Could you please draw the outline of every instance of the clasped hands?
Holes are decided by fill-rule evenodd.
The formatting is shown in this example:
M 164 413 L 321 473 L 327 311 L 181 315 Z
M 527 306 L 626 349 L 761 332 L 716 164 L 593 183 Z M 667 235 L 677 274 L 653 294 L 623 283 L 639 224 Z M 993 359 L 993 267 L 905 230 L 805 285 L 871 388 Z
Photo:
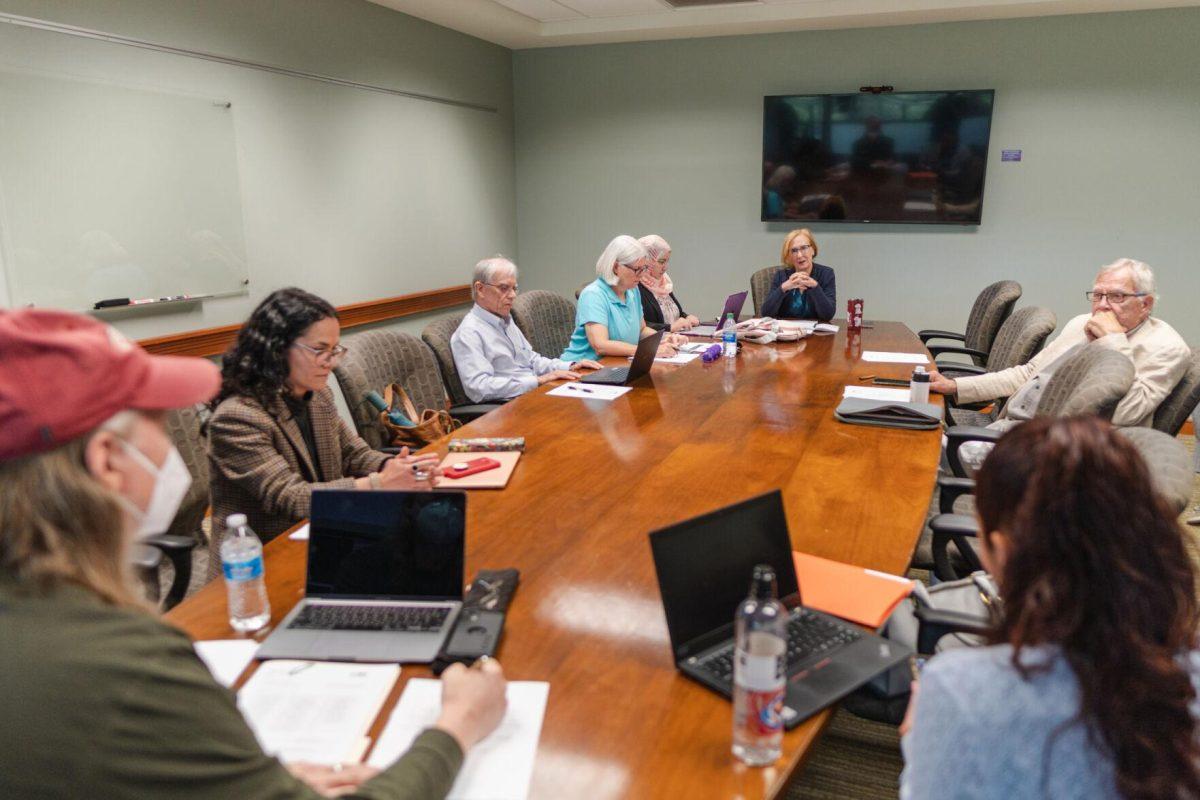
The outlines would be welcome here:
M 817 281 L 811 277 L 810 273 L 796 271 L 785 280 L 780 287 L 782 291 L 787 291 L 797 289 L 803 292 L 807 289 L 815 287 L 819 285 Z

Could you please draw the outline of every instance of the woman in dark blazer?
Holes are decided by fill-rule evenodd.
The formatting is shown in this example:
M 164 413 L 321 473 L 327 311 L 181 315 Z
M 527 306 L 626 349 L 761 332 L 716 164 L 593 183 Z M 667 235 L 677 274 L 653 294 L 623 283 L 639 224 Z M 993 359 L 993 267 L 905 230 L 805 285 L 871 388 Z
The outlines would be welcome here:
M 826 322 L 836 314 L 836 289 L 835 274 L 832 268 L 813 262 L 819 251 L 809 229 L 797 229 L 789 233 L 782 247 L 781 261 L 785 268 L 777 272 L 772 279 L 772 285 L 762 305 L 761 312 L 763 316 L 785 319 L 814 319 Z
M 644 319 L 649 328 L 674 332 L 685 331 L 700 323 L 698 318 L 685 312 L 673 291 L 673 284 L 667 270 L 671 254 L 671 246 L 659 235 L 647 235 L 638 239 L 650 255 L 651 262 L 648 270 L 641 275 L 639 285 Z

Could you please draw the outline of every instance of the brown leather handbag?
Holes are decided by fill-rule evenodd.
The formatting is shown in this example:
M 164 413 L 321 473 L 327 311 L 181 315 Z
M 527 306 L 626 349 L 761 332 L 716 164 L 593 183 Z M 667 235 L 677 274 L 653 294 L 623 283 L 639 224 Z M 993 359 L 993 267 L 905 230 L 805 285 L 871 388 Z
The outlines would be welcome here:
M 395 408 L 398 400 L 401 409 L 409 419 L 414 421 L 413 426 L 403 426 L 393 423 L 388 417 L 387 412 L 380 412 L 379 416 L 380 422 L 390 436 L 391 446 L 418 449 L 461 427 L 462 423 L 454 418 L 444 409 L 426 409 L 419 416 L 413 403 L 401 385 L 394 383 L 385 388 L 383 395 L 385 403 L 389 409 Z

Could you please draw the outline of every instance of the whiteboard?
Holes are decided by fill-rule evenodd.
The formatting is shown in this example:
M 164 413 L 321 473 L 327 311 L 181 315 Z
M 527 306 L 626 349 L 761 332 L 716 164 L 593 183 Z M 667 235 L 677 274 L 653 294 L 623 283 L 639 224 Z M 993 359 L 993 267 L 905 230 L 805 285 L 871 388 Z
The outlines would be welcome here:
M 0 65 L 0 249 L 11 305 L 32 305 L 84 310 L 103 299 L 223 294 L 242 291 L 248 282 L 232 108 L 228 102 Z

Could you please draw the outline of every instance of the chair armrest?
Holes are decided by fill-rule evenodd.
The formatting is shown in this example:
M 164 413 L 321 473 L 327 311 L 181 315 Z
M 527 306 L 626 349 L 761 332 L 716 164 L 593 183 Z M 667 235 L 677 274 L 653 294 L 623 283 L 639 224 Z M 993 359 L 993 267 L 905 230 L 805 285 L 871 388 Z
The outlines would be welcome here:
M 932 547 L 934 559 L 934 572 L 939 580 L 947 581 L 961 578 L 950 559 L 948 545 L 952 540 L 956 547 L 968 564 L 968 574 L 983 568 L 970 540 L 978 536 L 977 522 L 973 516 L 957 514 L 939 514 L 929 521 L 929 525 L 932 535 Z
M 947 438 L 946 455 L 954 476 L 962 478 L 968 477 L 966 470 L 960 459 L 959 447 L 966 442 L 977 441 L 994 443 L 998 442 L 1003 432 L 987 428 L 975 426 L 954 426 L 946 429 L 945 434 Z
M 935 366 L 940 373 L 953 377 L 956 375 L 981 375 L 989 372 L 986 368 L 975 365 L 958 362 L 935 362 Z M 931 352 L 939 348 L 929 348 Z
M 944 339 L 965 342 L 965 334 L 936 329 L 926 329 L 918 332 L 917 334 L 923 344 L 927 344 L 930 339 Z
M 927 347 L 935 359 L 939 356 L 945 354 L 968 355 L 974 359 L 986 360 L 987 353 L 974 349 L 963 346 L 946 346 L 936 345 Z
M 171 586 L 163 603 L 163 611 L 169 610 L 182 601 L 190 584 L 192 569 L 192 552 L 197 545 L 197 540 L 192 537 L 162 534 L 144 538 L 143 544 L 155 548 L 170 560 L 174 568 L 174 575 Z
M 989 620 L 960 612 L 919 606 L 913 612 L 918 621 L 917 651 L 921 654 L 931 654 L 936 652 L 937 642 L 945 636 L 960 633 L 967 633 L 977 635 L 985 635 L 992 629 Z
M 953 507 L 958 498 L 964 495 L 973 494 L 975 487 L 974 479 L 948 476 L 943 476 L 936 481 L 939 488 L 939 511 L 944 514 L 953 514 Z
M 456 406 L 452 406 L 449 410 L 451 416 L 465 423 L 478 418 L 502 406 L 504 404 L 494 403 L 487 403 L 485 404 L 468 404 Z

